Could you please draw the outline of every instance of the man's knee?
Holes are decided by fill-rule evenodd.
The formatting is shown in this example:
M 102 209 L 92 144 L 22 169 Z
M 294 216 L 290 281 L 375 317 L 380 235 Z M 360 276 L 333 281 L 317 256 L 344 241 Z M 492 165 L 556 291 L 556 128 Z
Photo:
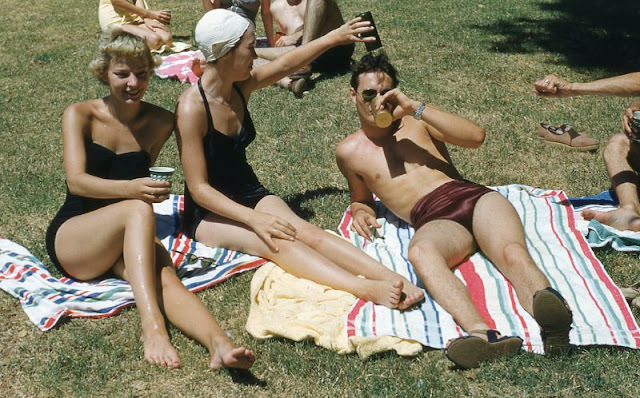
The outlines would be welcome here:
M 408 251 L 408 259 L 415 268 L 419 268 L 423 267 L 423 264 L 428 263 L 427 258 L 430 253 L 435 253 L 435 248 L 430 244 L 426 242 L 422 241 L 418 242 L 414 240 L 410 244 Z
M 505 244 L 502 251 L 502 255 L 504 259 L 505 264 L 513 265 L 521 263 L 526 265 L 533 263 L 533 262 L 527 249 L 523 244 L 516 242 L 510 242 Z
M 606 160 L 617 158 L 625 158 L 630 149 L 630 145 L 629 140 L 627 136 L 623 134 L 615 134 L 609 138 L 604 148 L 603 155 Z

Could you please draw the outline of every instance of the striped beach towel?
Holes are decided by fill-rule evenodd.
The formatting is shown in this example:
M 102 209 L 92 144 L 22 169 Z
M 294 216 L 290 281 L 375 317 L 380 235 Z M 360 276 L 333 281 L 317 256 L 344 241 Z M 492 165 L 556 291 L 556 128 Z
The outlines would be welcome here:
M 575 210 L 577 217 L 576 225 L 586 237 L 588 242 L 591 247 L 602 247 L 609 246 L 618 251 L 633 252 L 640 251 L 640 232 L 627 230 L 622 231 L 601 223 L 595 220 L 584 220 L 581 215 L 582 211 L 589 209 L 603 212 L 615 210 L 619 207 L 619 202 L 614 190 L 608 190 L 595 195 L 583 197 L 570 198 L 570 201 Z
M 63 317 L 82 317 L 99 318 L 114 315 L 124 308 L 134 304 L 133 294 L 128 283 L 115 278 L 111 278 L 92 283 L 80 282 L 64 277 L 60 279 L 53 277 L 41 261 L 23 247 L 9 240 L 0 238 L 0 288 L 20 300 L 23 309 L 31 321 L 42 331 L 50 330 Z M 183 195 L 173 195 L 167 200 L 154 206 L 157 223 L 157 234 L 170 253 L 183 284 L 191 291 L 196 292 L 221 282 L 236 274 L 255 268 L 265 263 L 264 259 L 225 249 L 208 247 L 188 238 L 179 231 L 180 215 L 183 209 Z
M 515 207 L 523 223 L 528 247 L 534 260 L 556 289 L 564 295 L 574 313 L 574 322 L 569 341 L 575 345 L 607 345 L 640 348 L 640 330 L 622 294 L 593 253 L 584 237 L 576 227 L 576 215 L 564 192 L 538 189 L 520 185 L 508 185 L 494 188 L 508 199 Z M 448 340 L 465 334 L 447 313 L 427 295 L 424 303 L 416 310 L 402 312 L 357 299 L 345 318 L 348 338 L 358 339 L 389 335 L 417 341 L 426 346 L 442 349 Z M 524 351 L 543 353 L 539 327 L 531 316 L 520 306 L 512 286 L 482 254 L 476 253 L 456 269 L 455 273 L 469 289 L 472 299 L 489 326 L 499 330 L 506 335 L 522 336 Z M 382 225 L 378 232 L 381 237 L 369 243 L 350 231 L 351 214 L 346 212 L 339 226 L 339 232 L 372 256 L 417 284 L 419 280 L 407 259 L 408 245 L 414 230 L 377 202 L 379 221 Z
M 205 60 L 200 50 L 194 50 L 192 51 L 185 51 L 162 57 L 163 62 L 154 71 L 157 76 L 164 79 L 175 79 L 183 83 L 189 82 L 191 84 L 195 84 L 199 78 L 194 72 L 192 68 L 193 62 L 196 61 Z

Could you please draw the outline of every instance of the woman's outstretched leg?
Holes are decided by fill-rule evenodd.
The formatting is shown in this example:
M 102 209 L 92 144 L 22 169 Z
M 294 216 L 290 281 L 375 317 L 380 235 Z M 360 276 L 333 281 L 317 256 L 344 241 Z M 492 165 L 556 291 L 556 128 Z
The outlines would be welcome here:
M 145 359 L 150 363 L 174 369 L 180 365 L 178 353 L 171 344 L 160 305 L 157 291 L 154 242 L 155 238 L 155 219 L 151 205 L 142 201 L 134 200 L 125 200 L 70 219 L 61 226 L 56 236 L 56 253 L 61 264 L 70 275 L 79 280 L 88 280 L 96 278 L 109 271 L 130 283 L 140 315 Z
M 344 239 L 328 232 L 300 218 L 277 196 L 268 196 L 259 202 L 259 210 L 275 214 L 286 219 L 296 228 L 296 238 L 303 242 L 311 248 L 350 273 L 356 275 L 362 275 L 370 280 L 394 281 L 400 278 L 403 282 L 403 294 L 398 309 L 405 309 L 410 307 L 424 299 L 424 292 L 410 281 L 389 269 Z
M 402 294 L 403 282 L 400 276 L 382 280 L 361 278 L 347 271 L 299 240 L 293 241 L 278 239 L 279 252 L 273 251 L 251 230 L 244 226 L 210 214 L 202 222 L 199 226 L 196 235 L 197 240 L 207 245 L 215 247 L 224 247 L 269 259 L 288 272 L 298 277 L 308 279 L 320 284 L 349 292 L 358 297 L 392 308 L 397 308 Z
M 245 369 L 251 368 L 255 360 L 254 352 L 246 348 L 235 346 L 224 331 L 220 327 L 210 312 L 198 297 L 186 289 L 177 276 L 173 268 L 169 255 L 161 244 L 156 243 L 156 257 L 158 264 L 161 268 L 160 275 L 162 300 L 164 304 L 164 310 L 168 320 L 186 335 L 196 340 L 207 348 L 211 357 L 209 366 L 216 369 L 223 367 Z

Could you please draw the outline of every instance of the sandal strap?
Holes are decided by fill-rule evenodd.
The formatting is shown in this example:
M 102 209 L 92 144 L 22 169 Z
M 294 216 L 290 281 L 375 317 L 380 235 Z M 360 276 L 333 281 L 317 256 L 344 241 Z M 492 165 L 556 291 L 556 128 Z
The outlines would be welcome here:
M 475 335 L 480 334 L 486 336 L 488 342 L 495 342 L 502 338 L 500 332 L 494 329 L 473 329 L 475 330 L 471 330 L 467 333 L 470 335 L 477 334 Z

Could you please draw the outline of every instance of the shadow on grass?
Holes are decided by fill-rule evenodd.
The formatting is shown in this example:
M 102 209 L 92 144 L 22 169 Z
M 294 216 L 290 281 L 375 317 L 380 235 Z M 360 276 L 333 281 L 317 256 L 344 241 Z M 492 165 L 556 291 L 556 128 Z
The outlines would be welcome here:
M 307 207 L 303 207 L 304 202 L 324 196 L 328 196 L 347 193 L 347 191 L 343 189 L 334 187 L 325 187 L 286 196 L 283 199 L 298 216 L 306 220 L 312 218 L 315 214 L 312 210 Z
M 540 18 L 516 17 L 509 19 L 504 18 L 492 24 L 474 27 L 502 37 L 492 43 L 494 50 L 503 53 L 532 53 L 546 51 L 562 55 L 566 64 L 577 69 L 603 69 L 609 73 L 616 74 L 640 70 L 640 13 L 637 1 L 627 0 L 592 0 L 588 2 L 581 0 L 560 0 L 555 2 L 538 2 L 537 6 L 550 17 Z
M 234 383 L 243 385 L 248 386 L 248 385 L 261 387 L 265 387 L 268 385 L 265 381 L 258 378 L 249 370 L 238 369 L 234 369 L 226 368 L 227 371 L 231 377 Z

